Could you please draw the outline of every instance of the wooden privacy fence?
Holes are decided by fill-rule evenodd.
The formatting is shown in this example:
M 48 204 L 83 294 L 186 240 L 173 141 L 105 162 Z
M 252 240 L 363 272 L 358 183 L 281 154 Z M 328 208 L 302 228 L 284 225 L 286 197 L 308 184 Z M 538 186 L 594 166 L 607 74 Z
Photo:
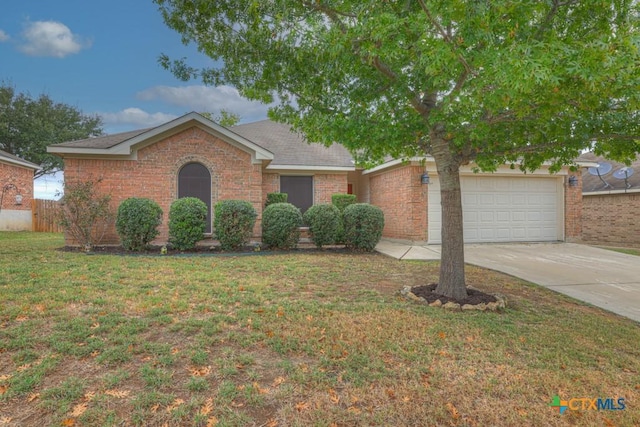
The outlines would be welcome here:
M 63 232 L 63 230 L 57 223 L 56 217 L 59 209 L 59 202 L 54 200 L 34 199 L 32 205 L 32 230 L 36 232 Z

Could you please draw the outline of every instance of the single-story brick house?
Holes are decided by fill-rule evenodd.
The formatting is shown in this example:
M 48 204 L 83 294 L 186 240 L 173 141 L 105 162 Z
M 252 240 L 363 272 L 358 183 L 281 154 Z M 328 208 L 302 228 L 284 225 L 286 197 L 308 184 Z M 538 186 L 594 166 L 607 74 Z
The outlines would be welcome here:
M 4 151 L 0 150 L 0 231 L 28 231 L 32 229 L 32 221 L 31 202 L 33 198 L 34 190 L 34 173 L 41 168 L 37 165 L 27 161 Z
M 251 202 L 259 215 L 254 233 L 259 236 L 261 214 L 267 193 L 279 191 L 288 193 L 290 202 L 304 210 L 313 204 L 330 203 L 333 193 L 354 193 L 360 201 L 378 205 L 385 213 L 384 237 L 439 243 L 440 215 L 439 183 L 433 159 L 416 159 L 406 162 L 392 160 L 369 170 L 357 169 L 349 151 L 337 143 L 329 147 L 307 143 L 287 126 L 267 120 L 225 128 L 196 113 L 190 113 L 158 127 L 54 145 L 47 150 L 64 158 L 66 182 L 100 178 L 103 191 L 111 192 L 115 206 L 128 197 L 150 197 L 160 204 L 165 214 L 158 243 L 168 239 L 167 215 L 172 201 L 183 196 L 200 197 L 210 208 L 220 199 L 243 199 Z M 470 242 L 559 241 L 578 239 L 580 232 L 581 198 L 580 174 L 565 169 L 551 176 L 546 169 L 528 175 L 506 167 L 492 174 L 474 174 L 470 168 L 464 169 L 462 181 L 466 240 Z M 430 184 L 423 184 L 421 178 L 426 170 L 430 176 Z M 118 243 L 114 232 L 108 237 L 110 243 Z M 576 185 L 569 185 L 569 176 L 575 177 Z M 207 232 L 212 228 L 210 217 Z
M 594 163 L 600 167 L 589 168 L 583 175 L 582 190 L 583 194 L 582 233 L 582 240 L 586 243 L 605 244 L 623 246 L 640 246 L 640 156 L 628 167 L 624 164 L 599 157 L 592 153 L 586 153 L 579 157 L 581 161 Z

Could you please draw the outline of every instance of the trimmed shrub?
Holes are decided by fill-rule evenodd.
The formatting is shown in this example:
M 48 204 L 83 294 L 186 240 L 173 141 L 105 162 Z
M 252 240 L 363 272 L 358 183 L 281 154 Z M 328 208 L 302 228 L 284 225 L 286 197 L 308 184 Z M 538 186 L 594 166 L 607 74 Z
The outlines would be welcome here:
M 319 248 L 325 245 L 330 245 L 335 243 L 337 233 L 341 224 L 341 215 L 339 210 L 336 206 L 329 204 L 312 205 L 303 215 L 304 223 L 308 225 L 313 243 Z
M 257 214 L 254 208 L 250 202 L 242 200 L 223 200 L 216 203 L 215 208 L 214 228 L 216 237 L 219 241 L 223 250 L 237 250 L 248 244 L 256 220 Z
M 333 205 L 337 207 L 340 211 L 342 213 L 346 207 L 352 204 L 356 204 L 356 195 L 349 194 L 335 193 L 337 194 L 332 194 L 331 199 Z
M 338 244 L 345 244 L 344 231 L 342 216 L 345 208 L 350 205 L 356 203 L 356 196 L 352 194 L 337 193 L 332 195 L 331 200 L 332 200 L 332 204 L 338 208 L 340 212 L 340 223 L 336 232 L 336 236 L 335 241 Z
M 186 197 L 174 201 L 171 205 L 169 215 L 169 241 L 173 247 L 179 250 L 185 250 L 194 248 L 197 242 L 203 239 L 206 228 L 207 205 L 198 198 L 190 197 Z
M 381 209 L 375 206 L 364 203 L 357 203 L 346 207 L 343 214 L 343 218 L 345 237 L 345 243 L 348 248 L 360 251 L 372 251 L 380 240 L 381 238 L 384 225 L 384 215 Z
M 264 244 L 277 249 L 288 249 L 295 248 L 299 240 L 300 232 L 299 227 L 303 220 L 302 215 L 299 209 L 293 205 L 288 203 L 276 203 L 268 206 L 263 212 L 262 225 L 262 239 Z
M 265 208 L 272 204 L 279 203 L 287 203 L 288 199 L 288 195 L 289 194 L 285 193 L 273 192 L 275 193 L 268 193 L 266 199 Z
M 116 229 L 121 240 L 123 248 L 130 251 L 142 251 L 159 233 L 158 228 L 162 221 L 163 212 L 159 205 L 154 201 L 147 198 L 128 198 L 122 202 L 118 208 L 116 222 Z

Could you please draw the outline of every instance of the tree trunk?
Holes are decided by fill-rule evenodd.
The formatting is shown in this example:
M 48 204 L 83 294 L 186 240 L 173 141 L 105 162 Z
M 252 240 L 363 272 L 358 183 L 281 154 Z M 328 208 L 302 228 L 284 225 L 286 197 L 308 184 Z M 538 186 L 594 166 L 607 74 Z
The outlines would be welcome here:
M 465 278 L 464 263 L 463 216 L 459 169 L 460 163 L 451 152 L 447 141 L 440 137 L 432 135 L 431 139 L 433 156 L 435 160 L 440 182 L 442 217 L 442 228 L 441 232 L 442 240 L 441 261 L 439 282 L 435 292 L 451 298 L 460 299 L 467 297 Z

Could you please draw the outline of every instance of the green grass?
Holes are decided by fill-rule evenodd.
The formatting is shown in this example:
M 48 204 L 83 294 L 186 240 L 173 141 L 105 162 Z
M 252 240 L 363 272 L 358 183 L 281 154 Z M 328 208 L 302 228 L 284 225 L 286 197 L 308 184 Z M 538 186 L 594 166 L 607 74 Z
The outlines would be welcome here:
M 200 256 L 181 257 L 90 255 L 60 251 L 64 241 L 58 234 L 0 232 L 0 425 L 58 425 L 71 422 L 82 426 L 151 425 L 239 426 L 422 425 L 483 426 L 640 425 L 640 329 L 638 324 L 508 276 L 473 267 L 467 269 L 468 283 L 486 291 L 506 293 L 510 307 L 503 313 L 454 313 L 410 303 L 398 296 L 400 287 L 437 281 L 438 263 L 404 262 L 378 255 L 355 255 L 323 253 L 240 257 Z M 555 394 L 566 400 L 575 397 L 625 397 L 626 411 L 569 411 L 561 415 L 548 406 Z
M 607 247 L 603 248 L 606 249 L 626 254 L 631 255 L 640 256 L 640 249 L 628 248 L 616 248 Z

